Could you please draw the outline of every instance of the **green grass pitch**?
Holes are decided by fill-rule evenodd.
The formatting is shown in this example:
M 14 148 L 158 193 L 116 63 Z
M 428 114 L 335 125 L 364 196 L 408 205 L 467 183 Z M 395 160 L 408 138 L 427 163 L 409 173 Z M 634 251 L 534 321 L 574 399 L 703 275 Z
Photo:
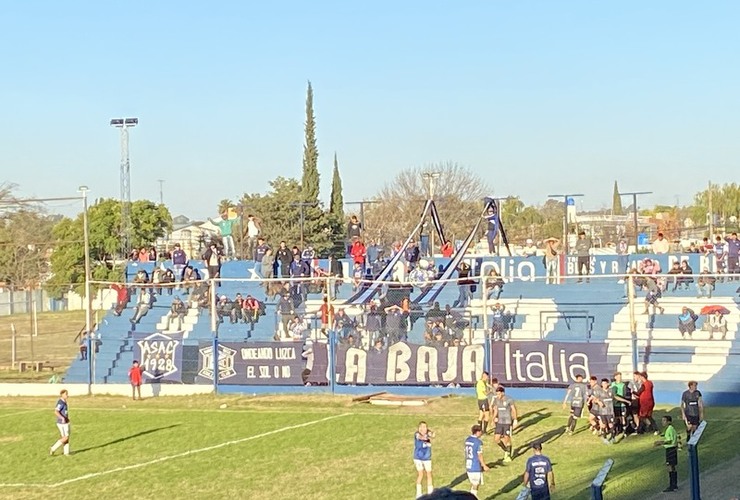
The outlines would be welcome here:
M 356 499 L 412 499 L 415 495 L 415 472 L 412 462 L 413 434 L 420 419 L 426 420 L 437 435 L 433 445 L 435 487 L 469 488 L 463 469 L 462 444 L 477 416 L 474 398 L 438 398 L 423 407 L 386 408 L 354 403 L 347 397 L 312 396 L 216 397 L 210 396 L 152 399 L 134 402 L 124 398 L 98 396 L 69 398 L 72 427 L 72 456 L 48 456 L 49 448 L 58 437 L 53 414 L 55 398 L 4 398 L 0 404 L 0 498 L 144 498 Z M 650 447 L 655 436 L 630 437 L 615 445 L 606 445 L 586 431 L 583 419 L 575 436 L 563 435 L 567 414 L 558 403 L 519 402 L 520 428 L 514 435 L 515 460 L 504 466 L 501 453 L 490 436 L 484 437 L 484 456 L 492 468 L 479 492 L 481 498 L 515 498 L 520 488 L 524 464 L 530 453 L 526 445 L 537 439 L 545 440 L 544 453 L 552 458 L 557 481 L 556 499 L 587 499 L 590 481 L 608 457 L 616 460 L 605 489 L 605 498 L 645 499 L 665 488 L 667 480 L 662 449 Z M 708 408 L 708 426 L 700 450 L 703 470 L 737 458 L 736 437 L 740 428 L 736 409 Z M 687 479 L 687 453 L 679 454 L 679 481 Z M 657 416 L 668 410 L 678 420 L 677 409 L 661 408 Z M 685 433 L 681 421 L 676 426 L 681 434 Z

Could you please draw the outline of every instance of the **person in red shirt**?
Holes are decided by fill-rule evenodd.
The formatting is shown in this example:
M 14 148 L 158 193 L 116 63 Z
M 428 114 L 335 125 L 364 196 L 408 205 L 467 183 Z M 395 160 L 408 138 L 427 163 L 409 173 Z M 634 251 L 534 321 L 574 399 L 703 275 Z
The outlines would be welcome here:
M 350 254 L 354 263 L 358 263 L 364 268 L 365 264 L 366 254 L 366 248 L 362 241 L 357 238 L 356 237 L 351 247 Z
M 136 400 L 136 396 L 138 391 L 138 397 L 140 401 L 142 399 L 141 392 L 142 377 L 143 371 L 140 366 L 138 361 L 134 360 L 128 374 L 130 382 L 132 386 L 133 400 Z
M 110 284 L 110 288 L 116 291 L 116 303 L 114 307 L 114 315 L 120 316 L 127 305 L 129 301 L 129 292 L 127 287 L 124 284 L 116 283 L 111 285 Z
M 442 246 L 441 249 L 441 253 L 444 258 L 449 258 L 453 255 L 454 249 L 452 245 L 449 241 L 450 240 L 446 240 Z
M 648 378 L 647 372 L 641 372 L 640 375 L 641 386 L 637 392 L 639 404 L 639 410 L 640 428 L 642 424 L 647 423 L 647 428 L 646 432 L 653 431 L 655 435 L 659 435 L 659 431 L 655 421 L 652 415 L 655 404 L 654 400 L 653 391 L 654 385 Z

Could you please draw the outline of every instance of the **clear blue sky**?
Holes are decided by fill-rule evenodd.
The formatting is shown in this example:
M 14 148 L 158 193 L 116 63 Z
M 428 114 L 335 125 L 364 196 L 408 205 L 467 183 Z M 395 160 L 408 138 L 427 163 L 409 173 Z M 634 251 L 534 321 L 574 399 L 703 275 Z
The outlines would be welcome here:
M 0 97 L 4 118 L 0 124 L 0 179 L 18 183 L 21 196 L 74 196 L 78 185 L 87 184 L 95 197 L 119 196 L 119 136 L 107 123 L 112 117 L 139 116 L 140 126 L 131 131 L 132 198 L 158 199 L 158 179 L 165 179 L 164 198 L 173 213 L 198 218 L 214 215 L 218 200 L 267 189 L 267 181 L 278 175 L 300 177 L 306 80 L 314 85 L 323 200 L 328 199 L 332 154 L 338 152 L 346 201 L 370 197 L 402 168 L 452 160 L 472 168 L 493 186 L 496 196 L 519 195 L 527 203 L 542 203 L 550 193 L 581 192 L 585 209 L 610 205 L 612 182 L 618 179 L 621 189 L 655 191 L 641 205 L 685 203 L 708 182 L 738 181 L 740 101 L 740 1 L 495 1 L 457 2 L 423 1 L 143 2 L 6 2 L 0 21 Z

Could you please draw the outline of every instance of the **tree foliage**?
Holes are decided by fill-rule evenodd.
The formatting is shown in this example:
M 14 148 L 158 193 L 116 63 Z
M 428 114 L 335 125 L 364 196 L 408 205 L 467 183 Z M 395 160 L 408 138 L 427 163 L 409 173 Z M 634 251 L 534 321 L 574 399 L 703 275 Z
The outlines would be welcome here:
M 120 280 L 122 271 L 114 262 L 120 246 L 120 201 L 113 199 L 101 199 L 88 208 L 88 219 L 91 271 L 93 280 Z M 71 285 L 81 292 L 84 281 L 84 245 L 83 214 L 79 214 L 75 219 L 64 218 L 55 225 L 52 232 L 55 242 L 55 248 L 50 258 L 52 275 L 49 281 L 52 293 L 60 297 Z M 132 224 L 132 244 L 135 248 L 153 245 L 157 239 L 162 237 L 172 228 L 172 220 L 169 211 L 165 206 L 146 200 L 139 200 L 132 203 L 130 212 Z
M 19 210 L 11 210 L 4 212 L 0 218 L 0 280 L 15 288 L 32 288 L 41 282 L 47 277 L 49 270 L 48 260 L 54 243 L 51 233 L 54 223 L 54 219 L 41 212 L 30 207 L 25 207 Z
M 740 218 L 740 185 L 735 183 L 721 185 L 715 184 L 711 184 L 704 190 L 697 193 L 694 198 L 694 203 L 689 212 L 691 218 L 697 226 L 701 226 L 708 225 L 709 220 L 708 215 L 710 212 L 710 189 L 711 191 L 711 211 L 714 215 L 714 222 L 715 226 L 720 225 L 731 231 L 737 230 L 738 226 L 738 218 Z
M 365 232 L 368 238 L 380 240 L 386 244 L 396 240 L 405 238 L 418 222 L 428 193 L 428 187 L 422 174 L 430 172 L 439 172 L 434 197 L 447 238 L 451 240 L 465 238 L 481 214 L 484 197 L 490 194 L 488 187 L 478 175 L 469 169 L 452 162 L 423 166 L 400 171 L 394 179 L 387 183 L 373 199 L 376 203 L 368 206 L 365 215 L 366 225 Z
M 622 204 L 621 196 L 619 192 L 617 181 L 614 182 L 613 191 L 612 214 L 615 215 L 624 215 L 624 212 Z
M 340 220 L 344 220 L 344 210 L 343 208 L 344 204 L 341 178 L 339 172 L 338 162 L 336 152 L 334 155 L 334 167 L 333 172 L 330 205 L 330 212 L 332 215 Z
M 310 80 L 307 87 L 306 108 L 305 135 L 301 188 L 302 192 L 302 201 L 309 203 L 318 203 L 319 198 L 320 178 L 318 167 L 318 151 L 316 137 L 316 126 L 313 105 L 313 92 Z

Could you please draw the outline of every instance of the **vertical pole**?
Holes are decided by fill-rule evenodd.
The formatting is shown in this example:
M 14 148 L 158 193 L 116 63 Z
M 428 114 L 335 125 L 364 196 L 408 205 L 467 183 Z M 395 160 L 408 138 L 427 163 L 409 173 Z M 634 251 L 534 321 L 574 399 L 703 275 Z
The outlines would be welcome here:
M 488 337 L 484 336 L 484 366 L 487 372 L 493 376 L 492 365 L 492 339 Z
M 92 335 L 92 307 L 91 286 L 90 282 L 91 278 L 90 248 L 89 239 L 88 205 L 87 198 L 88 187 L 84 186 L 80 186 L 79 191 L 81 192 L 83 205 L 83 231 L 84 247 L 85 287 L 85 328 L 89 340 Z M 90 365 L 91 378 L 90 376 L 91 383 L 94 382 L 94 365 L 93 361 L 96 352 L 88 347 L 88 358 Z
M 566 196 L 564 201 L 565 205 L 565 209 L 563 223 L 563 231 L 564 251 L 567 257 L 569 248 L 568 233 L 568 196 Z
M 365 219 L 364 208 L 365 203 L 364 201 L 360 201 L 359 203 L 360 207 L 360 222 L 362 227 L 362 231 L 361 233 L 363 237 L 363 242 L 365 239 L 365 237 L 363 233 L 366 231 L 365 223 Z
M 632 368 L 633 372 L 638 370 L 638 353 L 637 330 L 634 295 L 635 288 L 634 283 L 634 275 L 630 274 L 628 277 L 627 288 L 631 337 L 631 348 Z
M 88 395 L 92 395 L 92 385 L 94 382 L 94 368 L 93 361 L 94 349 L 94 345 L 92 335 L 88 333 L 86 341 L 87 346 L 88 376 Z
M 482 279 L 481 290 L 482 288 L 482 305 L 483 309 L 482 314 L 483 316 L 482 320 L 484 332 L 484 339 L 488 334 L 488 308 L 487 287 L 488 281 L 486 276 L 483 276 Z
M 215 333 L 212 340 L 212 348 L 213 370 L 213 384 L 214 394 L 218 394 L 219 380 L 220 371 L 219 362 L 218 337 Z
M 336 332 L 332 329 L 330 329 L 329 334 L 329 347 L 328 351 L 329 355 L 329 383 L 332 394 L 335 394 L 336 384 L 336 359 L 335 361 L 336 353 Z
M 638 222 L 637 199 L 637 194 L 633 194 L 633 221 L 635 232 L 635 253 L 638 253 L 639 245 L 639 235 Z
M 300 206 L 300 235 L 301 247 L 301 251 L 303 251 L 304 247 L 304 206 L 302 203 Z
M 17 351 L 16 340 L 16 329 L 14 323 L 11 323 L 11 369 L 14 369 L 15 367 Z
M 713 220 L 714 222 L 713 213 L 713 204 L 712 193 L 713 191 L 711 181 L 708 181 L 708 198 L 709 220 L 709 237 L 710 242 L 713 234 Z

